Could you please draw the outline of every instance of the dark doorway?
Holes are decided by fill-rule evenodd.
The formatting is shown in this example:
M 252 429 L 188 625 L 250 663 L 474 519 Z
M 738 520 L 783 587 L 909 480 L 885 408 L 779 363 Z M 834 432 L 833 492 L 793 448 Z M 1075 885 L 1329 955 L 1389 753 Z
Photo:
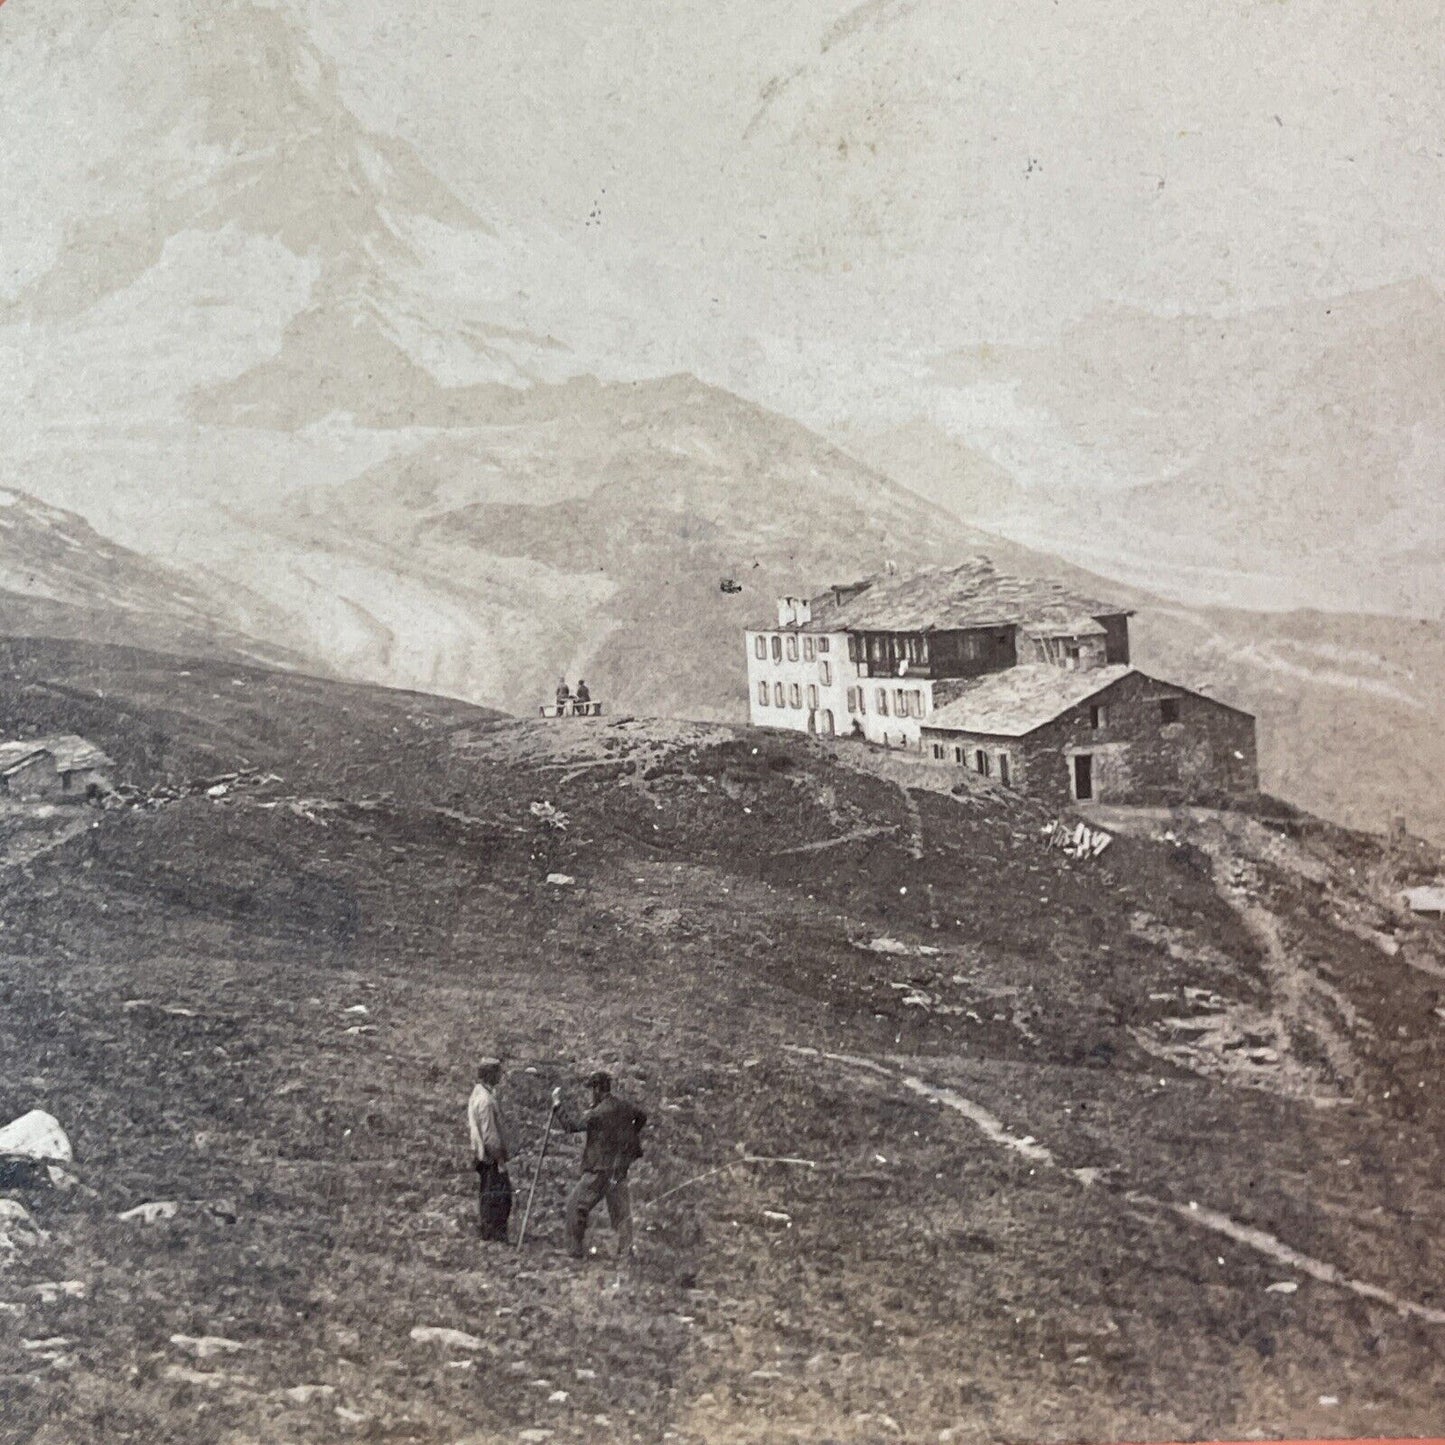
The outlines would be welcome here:
M 1074 795 L 1077 800 L 1083 801 L 1093 799 L 1093 756 L 1088 754 L 1078 754 L 1073 758 L 1074 770 Z

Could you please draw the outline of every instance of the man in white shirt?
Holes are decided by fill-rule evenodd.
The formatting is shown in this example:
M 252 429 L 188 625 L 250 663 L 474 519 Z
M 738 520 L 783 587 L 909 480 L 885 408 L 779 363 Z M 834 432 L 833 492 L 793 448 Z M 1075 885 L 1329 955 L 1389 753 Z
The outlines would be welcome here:
M 494 1057 L 479 1061 L 478 1081 L 469 1099 L 467 1114 L 472 1147 L 479 1179 L 479 1232 L 483 1240 L 506 1242 L 508 1223 L 512 1205 L 512 1190 L 507 1168 L 509 1156 L 496 1094 L 501 1074 L 501 1062 Z

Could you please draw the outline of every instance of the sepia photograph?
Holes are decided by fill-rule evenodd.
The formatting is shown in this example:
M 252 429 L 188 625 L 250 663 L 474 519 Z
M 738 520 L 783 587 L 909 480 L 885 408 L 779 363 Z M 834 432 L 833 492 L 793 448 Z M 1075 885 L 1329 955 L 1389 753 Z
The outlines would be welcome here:
M 0 0 L 0 1445 L 1165 1445 L 1169 1442 L 1419 1441 L 1445 1436 L 1445 13 L 1437 0 L 1354 6 L 1305 0 Z

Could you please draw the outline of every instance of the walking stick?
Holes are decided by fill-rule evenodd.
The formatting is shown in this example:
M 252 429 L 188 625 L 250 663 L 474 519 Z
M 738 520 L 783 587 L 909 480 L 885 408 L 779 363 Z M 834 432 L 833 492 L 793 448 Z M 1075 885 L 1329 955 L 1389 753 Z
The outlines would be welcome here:
M 516 1247 L 519 1251 L 523 1244 L 536 1187 L 547 1149 L 553 1124 L 559 1105 L 553 1102 L 547 1121 L 541 1146 L 532 1177 L 527 1200 L 519 1231 Z

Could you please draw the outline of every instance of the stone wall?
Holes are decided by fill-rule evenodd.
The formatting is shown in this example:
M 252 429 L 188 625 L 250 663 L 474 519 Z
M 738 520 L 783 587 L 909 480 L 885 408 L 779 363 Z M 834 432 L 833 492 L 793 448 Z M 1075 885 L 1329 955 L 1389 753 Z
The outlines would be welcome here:
M 1093 801 L 1128 803 L 1220 802 L 1258 792 L 1258 769 L 1254 718 L 1213 700 L 1135 672 L 1022 739 L 924 728 L 922 743 L 924 757 L 944 767 L 977 769 L 977 752 L 984 751 L 989 774 L 1001 781 L 1006 758 L 1009 785 L 1056 806 L 1066 807 L 1075 801 L 1076 758 L 1086 754 L 1091 760 Z M 1174 721 L 1164 715 L 1166 702 L 1178 713 Z M 942 759 L 935 756 L 936 745 L 945 749 Z

